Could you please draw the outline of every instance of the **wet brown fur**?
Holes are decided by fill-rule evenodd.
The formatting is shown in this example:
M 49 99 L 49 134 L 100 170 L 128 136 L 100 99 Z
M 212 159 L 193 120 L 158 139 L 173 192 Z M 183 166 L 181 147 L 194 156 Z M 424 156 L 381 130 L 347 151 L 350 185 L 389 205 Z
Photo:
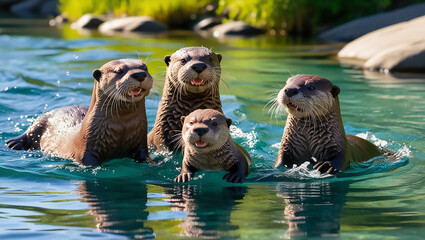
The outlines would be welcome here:
M 230 135 L 229 128 L 232 122 L 231 119 L 227 118 L 220 112 L 212 109 L 200 109 L 193 112 L 186 117 L 182 117 L 183 129 L 182 134 L 182 138 L 184 149 L 184 154 L 181 173 L 175 179 L 176 182 L 184 182 L 190 180 L 197 171 L 202 170 L 221 170 L 230 172 L 222 178 L 229 182 L 243 182 L 248 173 L 250 164 L 252 164 L 252 160 L 247 151 L 233 141 Z M 202 140 L 208 143 L 207 147 L 198 148 L 194 142 L 198 140 Z M 200 136 L 196 131 L 198 129 L 208 129 L 205 135 Z
M 153 81 L 147 70 L 146 66 L 141 60 L 129 59 L 122 59 L 109 62 L 93 72 L 95 79 L 91 102 L 89 108 L 75 105 L 53 110 L 37 118 L 24 134 L 8 141 L 8 146 L 14 149 L 40 149 L 46 152 L 64 158 L 73 159 L 79 163 L 88 166 L 98 166 L 104 161 L 116 158 L 131 157 L 139 161 L 148 159 L 147 144 L 147 121 L 145 105 L 145 97 L 149 94 Z M 128 95 L 130 90 L 137 87 L 146 89 L 138 95 Z M 135 74 L 146 74 L 142 81 L 134 79 Z
M 340 90 L 327 79 L 313 75 L 301 74 L 288 79 L 286 86 L 282 89 L 278 96 L 277 101 L 281 107 L 285 107 L 288 114 L 287 120 L 275 165 L 275 167 L 282 165 L 289 167 L 298 166 L 305 162 L 312 162 L 315 168 L 321 172 L 334 173 L 345 169 L 349 167 L 350 162 L 362 162 L 382 154 L 381 150 L 373 144 L 368 141 L 358 137 L 350 135 L 346 135 L 343 127 L 338 96 Z M 292 110 L 288 105 L 294 104 Z
M 155 124 L 148 137 L 148 144 L 153 145 L 159 150 L 169 150 L 167 151 L 180 150 L 177 145 L 182 126 L 180 119 L 182 116 L 186 116 L 196 109 L 204 109 L 208 108 L 217 110 L 222 112 L 219 91 L 219 86 L 221 70 L 220 66 L 221 56 L 204 47 L 190 47 L 177 50 L 172 56 L 166 56 L 164 59 L 167 65 L 167 70 L 165 83 L 161 100 L 159 104 Z M 205 63 L 208 69 L 198 75 L 203 77 L 206 83 L 203 87 L 194 87 L 189 84 L 190 80 L 197 76 L 191 68 L 192 64 Z

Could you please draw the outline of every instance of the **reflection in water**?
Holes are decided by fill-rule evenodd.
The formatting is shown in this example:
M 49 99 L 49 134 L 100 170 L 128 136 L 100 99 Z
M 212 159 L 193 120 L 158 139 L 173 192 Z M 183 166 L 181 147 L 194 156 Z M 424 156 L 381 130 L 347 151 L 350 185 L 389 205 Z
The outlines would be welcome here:
M 95 217 L 95 221 L 98 229 L 103 232 L 114 233 L 127 236 L 131 239 L 155 237 L 151 228 L 143 227 L 149 213 L 145 211 L 147 200 L 147 192 L 146 185 L 138 182 L 133 182 L 114 180 L 116 181 L 106 180 L 99 180 L 97 181 L 83 181 L 80 186 L 79 191 L 85 202 L 90 205 L 90 213 Z
M 301 237 L 338 237 L 340 228 L 339 219 L 340 212 L 344 204 L 348 186 L 347 182 L 324 182 L 285 182 L 277 184 L 277 196 L 283 198 L 286 204 L 284 213 L 287 220 L 288 228 L 284 238 Z
M 215 186 L 213 184 L 205 185 L 175 185 L 163 186 L 168 197 L 167 201 L 170 201 L 173 205 L 173 210 L 186 211 L 187 216 L 180 225 L 182 230 L 186 236 L 199 238 L 212 239 L 216 239 L 225 237 L 227 239 L 240 238 L 234 235 L 238 227 L 230 223 L 230 216 L 232 211 L 235 207 L 243 198 L 247 190 L 245 186 L 235 186 L 231 187 Z

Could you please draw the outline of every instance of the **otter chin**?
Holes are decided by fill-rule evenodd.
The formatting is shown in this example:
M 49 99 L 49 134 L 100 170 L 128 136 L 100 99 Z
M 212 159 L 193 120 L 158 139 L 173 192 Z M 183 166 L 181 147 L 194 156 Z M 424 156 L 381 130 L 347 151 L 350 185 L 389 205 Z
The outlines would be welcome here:
M 323 173 L 329 173 L 333 174 L 348 168 L 351 162 L 362 162 L 383 154 L 383 153 L 378 147 L 366 140 L 352 135 L 346 135 L 341 116 L 338 96 L 340 92 L 340 88 L 325 78 L 314 75 L 302 74 L 288 79 L 284 88 L 280 91 L 275 101 L 284 109 L 288 115 L 279 151 L 276 159 L 275 168 L 283 165 L 289 168 L 293 166 L 298 166 L 306 162 L 310 162 L 314 165 L 313 168 L 318 170 Z
M 93 75 L 95 79 L 92 96 L 89 108 L 82 106 L 69 106 L 55 109 L 37 118 L 29 128 L 21 135 L 6 141 L 7 147 L 18 150 L 41 150 L 47 153 L 63 158 L 72 159 L 85 166 L 99 166 L 102 162 L 112 159 L 130 157 L 137 161 L 144 161 L 148 159 L 147 138 L 147 121 L 145 105 L 145 97 L 149 94 L 153 81 L 144 62 L 134 59 L 121 59 L 108 62 L 100 68 L 93 71 Z
M 223 178 L 225 181 L 238 183 L 243 182 L 248 174 L 249 166 L 253 162 L 247 151 L 233 141 L 230 135 L 229 129 L 232 122 L 231 118 L 227 118 L 220 112 L 213 109 L 200 109 L 191 113 L 186 117 L 182 115 L 181 119 L 183 127 L 181 140 L 183 145 L 184 153 L 181 173 L 173 180 L 176 182 L 185 182 L 190 180 L 197 171 L 202 170 L 219 170 L 230 171 Z

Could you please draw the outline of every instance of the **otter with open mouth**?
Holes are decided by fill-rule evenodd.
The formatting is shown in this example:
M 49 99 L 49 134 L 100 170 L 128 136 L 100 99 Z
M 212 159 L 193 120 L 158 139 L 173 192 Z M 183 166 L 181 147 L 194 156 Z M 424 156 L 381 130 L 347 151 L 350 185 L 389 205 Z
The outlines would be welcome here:
M 169 150 L 167 151 L 180 150 L 177 146 L 179 134 L 182 128 L 180 118 L 189 114 L 193 111 L 199 109 L 214 109 L 222 112 L 219 92 L 219 88 L 221 69 L 220 64 L 222 56 L 204 47 L 187 47 L 179 50 L 170 56 L 165 56 L 164 60 L 167 66 L 166 77 L 161 101 L 158 106 L 158 110 L 154 126 L 148 136 L 148 144 L 154 146 L 159 150 Z
M 350 162 L 362 162 L 383 154 L 381 150 L 373 144 L 368 141 L 358 137 L 345 134 L 341 116 L 338 95 L 340 92 L 340 88 L 324 78 L 315 75 L 301 74 L 288 79 L 285 86 L 279 93 L 276 100 L 280 107 L 285 108 L 288 116 L 276 162 L 275 167 L 283 165 L 289 168 L 300 165 L 305 162 L 311 162 L 314 164 L 313 168 L 318 170 L 322 173 L 329 173 L 334 174 L 349 167 Z
M 85 166 L 99 166 L 102 162 L 112 159 L 130 157 L 138 161 L 144 161 L 148 159 L 147 142 L 147 121 L 145 105 L 145 98 L 149 93 L 153 83 L 153 79 L 149 73 L 146 65 L 141 60 L 131 59 L 121 59 L 108 62 L 99 69 L 92 71 L 95 79 L 91 102 L 89 108 L 77 105 L 57 108 L 37 118 L 32 124 L 22 135 L 7 140 L 6 145 L 10 148 L 18 150 L 34 150 L 39 149 L 47 153 L 63 158 L 72 159 Z
M 186 117 L 183 116 L 181 119 L 183 127 L 182 134 L 182 140 L 184 149 L 184 153 L 181 173 L 173 180 L 176 182 L 185 182 L 190 180 L 197 171 L 202 170 L 222 170 L 231 172 L 222 178 L 228 182 L 239 183 L 243 182 L 248 175 L 249 167 L 253 162 L 247 151 L 232 140 L 229 130 L 232 120 L 226 117 L 220 112 L 212 109 L 200 109 L 191 113 Z

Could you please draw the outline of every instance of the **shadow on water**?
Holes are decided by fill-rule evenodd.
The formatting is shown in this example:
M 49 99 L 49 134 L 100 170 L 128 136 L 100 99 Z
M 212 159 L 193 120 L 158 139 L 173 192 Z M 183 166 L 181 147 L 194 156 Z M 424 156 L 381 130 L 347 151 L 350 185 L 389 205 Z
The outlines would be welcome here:
M 96 181 L 81 181 L 80 185 L 78 189 L 79 193 L 83 198 L 83 201 L 90 206 L 90 214 L 94 216 L 94 220 L 96 224 L 96 228 L 103 232 L 124 235 L 131 239 L 151 238 L 155 237 L 152 228 L 143 226 L 149 214 L 146 210 L 147 194 L 146 184 L 142 184 L 137 182 L 126 182 L 123 187 L 123 182 L 111 180 L 98 180 Z
M 280 183 L 276 186 L 277 196 L 283 199 L 285 206 L 284 208 L 285 222 L 289 227 L 282 237 L 285 238 L 310 237 L 334 238 L 339 236 L 340 226 L 339 220 L 341 210 L 345 203 L 346 194 L 349 186 L 349 182 L 338 182 L 317 181 L 313 182 L 304 182 Z
M 181 230 L 185 236 L 197 238 L 210 239 L 217 239 L 221 238 L 232 239 L 237 239 L 241 236 L 236 236 L 233 232 L 237 231 L 238 226 L 231 223 L 231 214 L 235 207 L 243 198 L 247 191 L 247 186 L 230 186 L 224 187 L 217 185 L 207 184 L 200 184 L 198 185 L 163 185 L 164 193 L 168 198 L 165 200 L 172 203 L 174 210 L 186 211 L 186 217 L 180 225 Z

